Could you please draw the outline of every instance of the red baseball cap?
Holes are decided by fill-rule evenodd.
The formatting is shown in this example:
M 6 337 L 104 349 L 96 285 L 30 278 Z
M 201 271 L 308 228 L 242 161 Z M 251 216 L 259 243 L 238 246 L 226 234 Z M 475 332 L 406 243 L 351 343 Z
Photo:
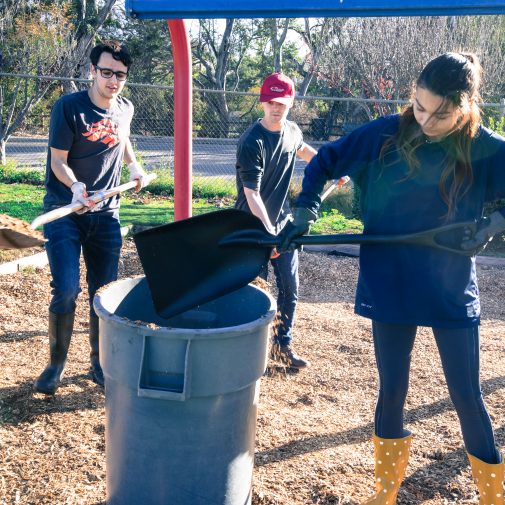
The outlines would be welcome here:
M 282 73 L 274 73 L 265 78 L 261 88 L 260 97 L 260 102 L 266 102 L 273 101 L 288 105 L 291 104 L 295 94 L 295 89 L 293 81 L 289 77 Z

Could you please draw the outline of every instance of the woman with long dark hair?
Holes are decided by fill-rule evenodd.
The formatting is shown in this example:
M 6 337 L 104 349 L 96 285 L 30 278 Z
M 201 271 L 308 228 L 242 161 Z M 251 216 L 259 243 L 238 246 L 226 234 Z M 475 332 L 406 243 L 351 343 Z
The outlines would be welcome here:
M 301 192 L 295 203 L 294 221 L 281 232 L 282 244 L 279 250 L 290 250 L 292 239 L 307 232 L 311 223 L 316 219 L 322 190 L 326 181 L 349 175 L 360 192 L 364 234 L 406 234 L 434 228 L 447 224 L 476 220 L 479 224 L 476 235 L 463 237 L 456 246 L 471 250 L 485 245 L 494 234 L 505 231 L 505 207 L 495 211 L 487 218 L 483 218 L 484 204 L 505 197 L 505 139 L 480 125 L 479 94 L 481 68 L 476 55 L 469 53 L 447 53 L 429 61 L 415 83 L 411 103 L 399 114 L 380 118 L 362 126 L 345 137 L 321 147 L 306 169 Z M 450 396 L 460 421 L 464 442 L 479 491 L 481 504 L 503 505 L 503 460 L 496 446 L 490 419 L 482 397 L 479 375 L 479 338 L 480 306 L 474 257 L 420 245 L 384 244 L 361 246 L 359 278 L 356 293 L 355 312 L 371 320 L 379 383 L 373 439 L 376 459 L 376 492 L 365 504 L 394 504 L 407 466 L 412 435 L 405 429 L 403 415 L 408 386 L 411 355 L 418 325 L 431 327 L 437 344 Z

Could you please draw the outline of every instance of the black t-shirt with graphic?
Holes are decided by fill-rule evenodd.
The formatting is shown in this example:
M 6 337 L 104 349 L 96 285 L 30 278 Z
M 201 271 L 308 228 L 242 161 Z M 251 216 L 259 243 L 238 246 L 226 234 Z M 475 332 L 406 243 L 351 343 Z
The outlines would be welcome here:
M 130 133 L 130 126 L 134 109 L 132 103 L 126 98 L 119 96 L 109 110 L 101 109 L 92 102 L 86 90 L 61 97 L 55 104 L 52 110 L 49 134 L 49 147 L 68 151 L 68 165 L 73 171 L 78 181 L 85 183 L 89 192 L 105 190 L 117 186 L 120 182 L 120 175 L 125 147 L 125 142 Z M 51 150 L 48 149 L 46 172 L 46 194 L 44 198 L 44 207 L 46 211 L 66 205 L 72 201 L 72 191 L 58 180 L 51 169 Z M 119 205 L 119 195 L 94 206 L 93 212 L 117 209 Z
M 288 191 L 296 160 L 296 154 L 303 144 L 303 135 L 299 127 L 293 121 L 286 121 L 282 131 L 274 132 L 267 129 L 258 121 L 252 124 L 244 133 L 238 141 L 236 166 L 237 174 L 237 201 L 235 207 L 242 210 L 250 211 L 244 192 L 244 187 L 255 191 L 259 191 L 271 221 L 278 229 L 282 228 L 290 212 L 287 200 Z

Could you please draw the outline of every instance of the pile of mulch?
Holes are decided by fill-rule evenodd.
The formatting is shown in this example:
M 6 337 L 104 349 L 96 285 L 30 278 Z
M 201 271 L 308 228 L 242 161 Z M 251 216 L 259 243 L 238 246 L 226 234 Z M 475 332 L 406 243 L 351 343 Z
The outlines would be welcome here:
M 301 289 L 295 342 L 297 351 L 313 363 L 308 370 L 297 373 L 271 362 L 262 380 L 258 415 L 253 493 L 253 505 L 358 504 L 370 494 L 373 487 L 373 449 L 370 442 L 377 384 L 369 321 L 353 314 L 353 301 L 358 269 L 358 259 L 306 252 L 301 257 Z M 47 332 L 47 311 L 50 298 L 50 271 L 46 268 L 0 277 L 1 316 L 0 323 L 1 366 L 0 383 L 0 505 L 61 505 L 65 504 L 100 505 L 105 503 L 106 492 L 104 395 L 89 378 L 88 307 L 83 270 L 82 279 L 83 292 L 78 304 L 75 330 L 63 384 L 55 397 L 49 398 L 33 393 L 31 385 L 45 365 L 48 353 Z M 436 348 L 430 331 L 422 327 L 418 334 L 413 356 L 410 391 L 406 408 L 406 425 L 415 435 L 411 460 L 398 501 L 400 505 L 478 504 L 462 442 L 459 424 L 449 399 Z M 500 446 L 505 447 L 505 305 L 502 300 L 505 287 L 505 267 L 481 266 L 479 270 L 483 310 L 481 371 L 483 390 Z M 142 274 L 134 246 L 127 239 L 121 257 L 121 278 Z

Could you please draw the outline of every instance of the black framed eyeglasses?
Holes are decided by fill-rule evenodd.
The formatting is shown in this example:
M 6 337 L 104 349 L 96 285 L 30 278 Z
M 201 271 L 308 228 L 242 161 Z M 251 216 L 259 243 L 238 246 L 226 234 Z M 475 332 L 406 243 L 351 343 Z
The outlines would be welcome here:
M 113 75 L 115 75 L 118 81 L 123 81 L 127 79 L 128 73 L 126 72 L 118 71 L 114 71 L 111 69 L 99 67 L 98 65 L 95 65 L 95 68 L 100 71 L 100 74 L 103 78 L 108 79 L 112 78 Z

